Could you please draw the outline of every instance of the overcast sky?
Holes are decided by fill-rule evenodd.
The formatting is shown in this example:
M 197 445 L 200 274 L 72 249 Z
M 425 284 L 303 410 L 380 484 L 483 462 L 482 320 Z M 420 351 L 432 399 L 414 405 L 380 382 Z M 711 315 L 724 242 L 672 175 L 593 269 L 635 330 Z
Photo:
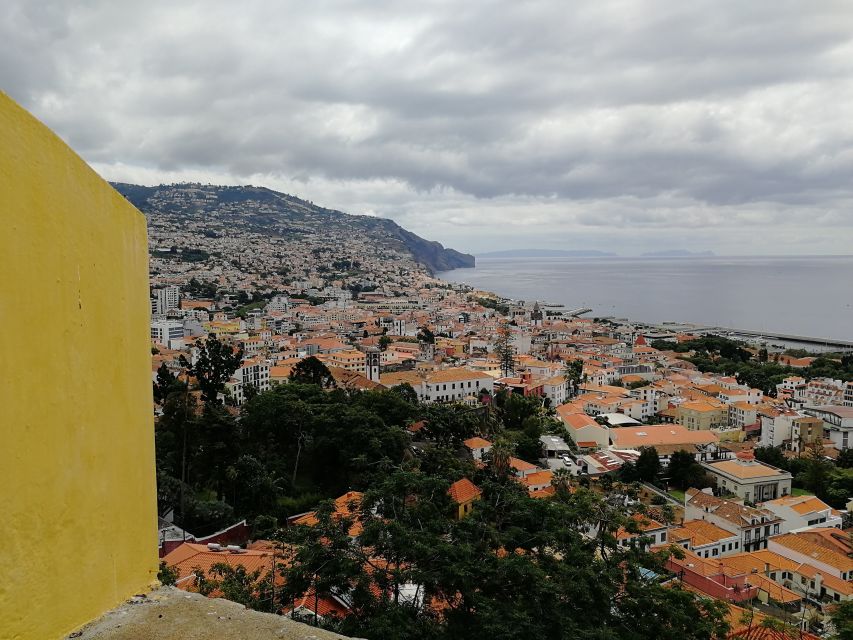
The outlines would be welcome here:
M 530 247 L 610 250 L 626 255 L 677 247 L 728 254 L 853 253 L 853 4 L 850 0 L 624 1 L 494 1 L 390 2 L 386 0 L 271 2 L 62 1 L 4 0 L 0 6 L 0 87 L 43 120 L 108 179 L 149 184 L 180 181 L 264 185 L 349 212 L 390 217 L 416 233 L 468 252 Z

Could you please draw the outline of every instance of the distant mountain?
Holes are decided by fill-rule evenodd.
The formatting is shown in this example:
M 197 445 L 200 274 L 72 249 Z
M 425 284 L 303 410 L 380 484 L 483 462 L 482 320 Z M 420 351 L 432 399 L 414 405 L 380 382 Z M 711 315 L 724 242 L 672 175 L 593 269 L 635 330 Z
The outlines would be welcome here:
M 542 249 L 520 249 L 518 250 L 504 250 L 476 254 L 480 257 L 612 257 L 618 254 L 594 250 L 564 250 Z
M 360 234 L 378 244 L 403 251 L 432 273 L 476 265 L 474 256 L 443 247 L 440 243 L 424 239 L 398 225 L 389 219 L 360 215 L 353 215 L 318 206 L 311 202 L 266 188 L 251 186 L 222 186 L 191 184 L 144 186 L 122 183 L 113 183 L 114 187 L 148 217 L 167 216 L 176 221 L 203 227 L 205 216 L 213 214 L 221 221 L 225 219 L 230 225 L 252 231 L 286 238 L 317 237 L 328 231 L 335 231 L 335 235 Z
M 712 251 L 694 252 L 682 249 L 676 249 L 674 250 L 668 250 L 643 253 L 641 257 L 714 257 L 716 254 Z

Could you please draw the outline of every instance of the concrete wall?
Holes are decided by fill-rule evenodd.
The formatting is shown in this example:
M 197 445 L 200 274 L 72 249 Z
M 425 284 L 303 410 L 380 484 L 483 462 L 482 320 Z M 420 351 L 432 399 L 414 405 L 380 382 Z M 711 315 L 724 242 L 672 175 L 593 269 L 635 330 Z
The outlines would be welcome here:
M 155 475 L 151 391 L 146 227 L 143 216 L 96 174 L 53 133 L 0 92 L 0 394 L 0 419 L 3 441 L 0 451 L 0 498 L 3 526 L 0 559 L 0 637 L 19 640 L 59 638 L 156 581 L 157 559 Z

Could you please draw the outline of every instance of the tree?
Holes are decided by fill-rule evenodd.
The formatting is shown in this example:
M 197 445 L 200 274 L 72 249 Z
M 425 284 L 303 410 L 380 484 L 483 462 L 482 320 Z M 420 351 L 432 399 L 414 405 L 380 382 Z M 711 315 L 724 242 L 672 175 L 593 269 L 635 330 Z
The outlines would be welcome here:
M 853 640 L 853 601 L 848 600 L 834 605 L 831 611 L 831 622 L 836 632 L 831 636 L 832 640 Z
M 661 467 L 658 453 L 654 447 L 643 447 L 640 451 L 640 455 L 636 463 L 636 467 L 637 473 L 640 479 L 645 482 L 652 483 L 656 482 L 660 473 Z
M 494 351 L 499 362 L 499 366 L 504 377 L 508 377 L 514 370 L 514 358 L 515 350 L 511 343 L 511 332 L 506 322 L 503 322 L 498 329 L 497 336 L 495 342 Z
M 178 380 L 177 376 L 171 373 L 165 363 L 161 363 L 157 371 L 156 381 L 154 383 L 153 392 L 154 398 L 157 403 L 163 403 L 169 395 L 174 392 L 183 391 L 186 386 Z
M 331 388 L 335 386 L 335 381 L 326 365 L 314 356 L 310 356 L 303 359 L 296 364 L 291 372 L 289 377 L 290 381 L 305 384 L 310 384 L 317 385 L 323 388 Z
M 431 330 L 426 326 L 421 326 L 417 334 L 417 338 L 419 342 L 423 342 L 429 344 L 435 344 L 435 336 Z
M 569 383 L 573 394 L 575 394 L 581 382 L 583 373 L 583 361 L 579 359 L 575 359 L 566 362 L 564 370 L 564 377 Z
M 171 586 L 175 585 L 179 576 L 179 570 L 175 567 L 171 567 L 164 561 L 160 561 L 157 579 L 163 586 Z
M 225 384 L 240 366 L 243 354 L 242 350 L 235 351 L 232 347 L 219 340 L 215 334 L 209 334 L 205 342 L 195 342 L 198 353 L 194 364 L 190 363 L 184 355 L 180 356 L 180 362 L 196 379 L 203 398 L 206 403 L 216 402 L 218 393 L 223 389 Z
M 694 455 L 687 451 L 680 450 L 673 453 L 670 459 L 667 469 L 667 474 L 671 483 L 680 489 L 685 490 L 689 488 L 703 488 L 707 485 L 705 469 L 696 461 Z
M 392 340 L 388 335 L 381 335 L 378 341 L 378 344 L 381 351 L 386 351 L 389 345 L 391 344 Z
M 346 593 L 353 613 L 340 620 L 314 620 L 342 634 L 380 640 L 402 638 L 497 640 L 520 637 L 560 638 L 709 640 L 726 636 L 725 605 L 697 598 L 692 592 L 646 579 L 644 569 L 663 572 L 663 558 L 638 547 L 617 552 L 615 534 L 621 526 L 631 526 L 618 505 L 611 506 L 591 490 L 558 491 L 553 500 L 533 500 L 514 478 L 484 473 L 476 478 L 482 494 L 473 513 L 459 522 L 448 517 L 451 507 L 447 494 L 449 480 L 402 469 L 384 476 L 365 494 L 357 514 L 362 530 L 356 539 L 349 536 L 354 517 L 334 517 L 330 502 L 320 506 L 315 527 L 291 527 L 281 531 L 283 541 L 296 551 L 283 571 L 287 599 L 302 598 L 310 589 L 322 595 Z M 433 615 L 435 605 L 441 605 L 441 616 Z

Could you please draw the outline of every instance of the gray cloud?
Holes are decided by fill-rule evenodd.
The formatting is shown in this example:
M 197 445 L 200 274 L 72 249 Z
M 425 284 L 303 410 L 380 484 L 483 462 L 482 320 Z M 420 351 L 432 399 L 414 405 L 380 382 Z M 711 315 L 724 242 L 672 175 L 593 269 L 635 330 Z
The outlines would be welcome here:
M 733 252 L 849 252 L 853 233 L 853 9 L 846 0 L 811 3 L 777 0 L 740 2 L 590 1 L 368 3 L 343 0 L 306 3 L 117 1 L 83 3 L 7 1 L 0 10 L 0 86 L 51 126 L 108 178 L 152 182 L 192 179 L 215 182 L 267 184 L 343 210 L 392 217 L 417 232 L 463 249 L 478 250 L 533 244 L 548 246 L 599 246 L 631 253 L 669 242 Z

